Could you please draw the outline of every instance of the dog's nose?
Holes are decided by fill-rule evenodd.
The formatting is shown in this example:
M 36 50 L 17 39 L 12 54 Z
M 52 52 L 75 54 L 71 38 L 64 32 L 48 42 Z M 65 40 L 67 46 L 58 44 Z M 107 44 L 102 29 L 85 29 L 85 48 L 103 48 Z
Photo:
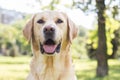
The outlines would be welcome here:
M 45 26 L 44 30 L 43 30 L 45 34 L 54 33 L 55 32 L 55 28 L 51 26 Z
M 50 26 L 52 25 L 48 26 L 45 26 L 43 30 L 44 35 L 46 40 L 49 39 L 53 39 L 55 35 L 55 30 L 54 26 Z

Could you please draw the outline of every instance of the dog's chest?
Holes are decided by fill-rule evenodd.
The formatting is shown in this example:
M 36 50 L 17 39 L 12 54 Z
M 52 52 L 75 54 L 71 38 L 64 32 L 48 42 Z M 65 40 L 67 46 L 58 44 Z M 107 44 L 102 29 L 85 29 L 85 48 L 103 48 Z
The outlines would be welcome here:
M 61 71 L 59 69 L 51 68 L 53 67 L 48 68 L 44 67 L 41 67 L 41 69 L 38 69 L 41 71 L 37 72 L 37 74 L 39 78 L 39 80 L 59 80 L 59 75 L 60 77 Z
M 36 72 L 38 73 L 36 73 L 39 79 L 40 80 L 59 80 L 59 78 L 63 70 L 62 67 L 63 66 L 59 63 L 54 62 L 54 63 L 51 61 L 50 60 L 47 64 L 41 63 L 40 64 L 36 66 Z
M 44 73 L 39 76 L 40 78 L 44 78 L 40 80 L 59 80 L 60 72 L 53 69 L 47 69 Z

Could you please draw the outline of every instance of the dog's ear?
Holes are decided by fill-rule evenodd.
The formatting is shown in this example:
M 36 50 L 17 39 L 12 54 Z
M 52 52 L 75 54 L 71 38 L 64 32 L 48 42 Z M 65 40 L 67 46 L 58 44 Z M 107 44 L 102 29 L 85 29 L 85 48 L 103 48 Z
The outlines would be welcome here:
M 71 43 L 73 39 L 77 36 L 78 30 L 78 28 L 77 27 L 71 19 L 67 17 L 67 21 L 68 29 L 68 37 L 70 38 L 68 38 L 70 42 Z
M 24 36 L 28 41 L 29 43 L 32 37 L 33 32 L 34 20 L 35 14 L 27 23 L 24 28 L 23 30 L 23 34 Z
M 69 42 L 71 43 L 73 39 L 77 36 L 78 32 L 78 28 L 77 27 L 72 20 L 68 17 L 66 13 L 62 12 L 61 13 L 66 17 L 67 21 L 68 31 L 67 29 L 68 34 L 67 34 Z

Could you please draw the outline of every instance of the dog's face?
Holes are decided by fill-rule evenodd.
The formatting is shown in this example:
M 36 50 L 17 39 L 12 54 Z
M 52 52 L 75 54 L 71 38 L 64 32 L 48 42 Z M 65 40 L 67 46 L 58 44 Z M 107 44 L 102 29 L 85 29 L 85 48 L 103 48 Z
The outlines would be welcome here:
M 33 43 L 36 43 L 37 47 L 39 47 L 39 49 L 42 54 L 46 54 L 51 55 L 57 53 L 61 53 L 59 52 L 63 49 L 61 48 L 65 49 L 65 48 L 70 41 L 71 43 L 71 41 L 77 34 L 77 30 L 75 26 L 71 20 L 69 20 L 67 16 L 66 15 L 66 14 L 59 12 L 51 11 L 47 11 L 49 12 L 45 12 L 39 13 L 34 15 L 33 17 L 27 24 L 23 31 L 24 35 L 28 40 L 32 40 Z M 33 48 L 35 46 L 34 44 Z
M 63 39 L 67 36 L 63 36 L 66 35 L 67 30 L 67 26 L 66 28 L 67 24 L 66 19 L 64 18 L 62 14 L 58 14 L 51 12 L 53 13 L 49 12 L 48 13 L 44 12 L 46 13 L 37 14 L 35 18 L 34 19 L 34 27 L 35 25 L 34 30 L 34 34 L 35 38 L 38 38 L 35 40 L 38 40 L 40 44 L 41 53 L 43 53 L 52 54 L 56 52 L 59 53 L 60 51 L 62 38 Z

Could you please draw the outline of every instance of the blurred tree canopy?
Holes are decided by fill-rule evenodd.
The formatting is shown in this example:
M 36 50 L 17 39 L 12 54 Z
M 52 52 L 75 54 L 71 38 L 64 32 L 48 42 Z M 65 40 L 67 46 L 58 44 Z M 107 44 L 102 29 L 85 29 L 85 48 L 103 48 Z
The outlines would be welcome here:
M 13 24 L 9 25 L 5 24 L 0 24 L 0 53 L 6 56 L 14 56 L 12 57 L 22 54 L 27 54 L 29 52 L 30 54 L 30 45 L 28 45 L 28 44 L 24 38 L 22 34 L 22 30 L 28 17 L 26 16 L 27 17 L 23 20 L 17 21 Z
M 120 13 L 120 7 L 119 9 L 120 1 L 118 0 L 104 0 L 105 4 L 105 13 L 104 15 L 106 20 L 105 24 L 106 28 L 105 28 L 107 40 L 106 43 L 107 41 L 107 50 L 108 58 L 114 58 L 119 55 L 116 55 L 119 53 L 116 53 L 120 51 L 117 50 L 119 50 L 119 46 L 120 46 L 119 40 L 118 38 L 120 34 L 118 31 L 120 27 L 120 21 L 119 17 Z M 95 1 L 93 0 L 83 0 L 79 1 L 73 0 L 73 6 L 74 8 L 78 8 L 82 10 L 84 13 L 88 15 L 93 14 L 97 14 L 98 12 L 98 10 L 96 6 L 97 6 Z M 88 54 L 90 58 L 95 57 L 95 53 L 98 46 L 98 36 L 97 38 L 98 30 L 98 26 L 96 22 L 95 28 L 94 30 L 90 30 L 88 35 L 88 39 L 86 47 L 87 47 Z M 97 17 L 96 18 L 97 20 Z
M 112 40 L 116 38 L 117 37 L 118 38 L 118 36 L 115 36 L 117 35 L 114 33 L 118 30 L 119 30 L 120 25 L 119 21 L 116 20 L 112 18 L 108 17 L 106 19 L 106 30 L 107 44 L 107 52 L 108 56 L 109 56 L 113 54 L 113 47 Z M 89 31 L 88 37 L 89 37 L 87 42 L 88 48 L 87 46 L 88 50 L 89 51 L 91 51 L 88 53 L 89 57 L 93 58 L 91 57 L 95 57 L 95 53 L 94 53 L 96 50 L 98 45 L 97 44 L 98 39 L 97 34 L 97 26 L 96 29 L 92 30 Z M 119 45 L 119 39 L 118 39 L 117 40 L 118 44 L 116 45 Z M 119 36 L 120 35 L 119 32 L 118 34 Z

